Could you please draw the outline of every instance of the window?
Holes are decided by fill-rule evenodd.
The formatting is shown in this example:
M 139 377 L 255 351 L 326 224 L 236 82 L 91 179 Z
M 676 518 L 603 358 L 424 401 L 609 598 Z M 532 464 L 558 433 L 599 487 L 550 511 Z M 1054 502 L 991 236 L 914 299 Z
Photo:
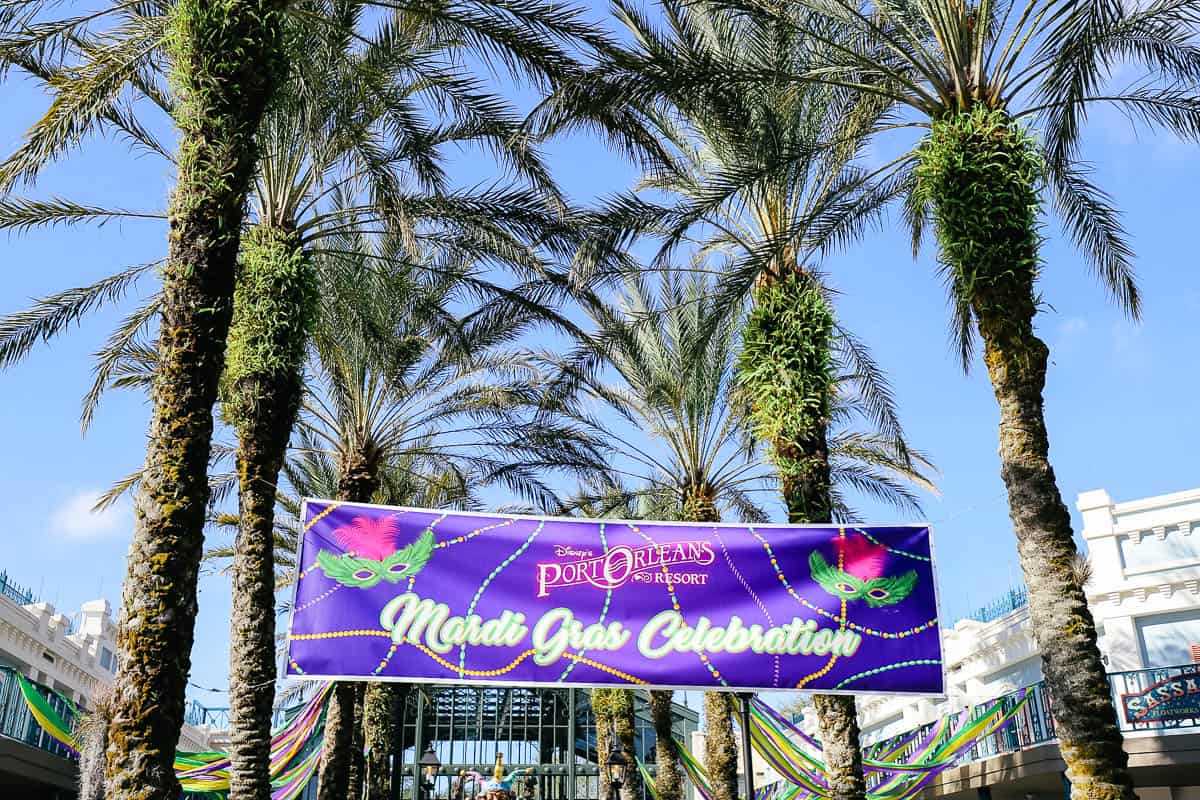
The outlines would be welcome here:
M 1033 656 L 1003 668 L 987 675 L 983 678 L 989 692 L 997 694 L 1012 691 L 1027 686 L 1033 685 L 1042 679 L 1041 662 L 1041 656 Z
M 102 647 L 100 653 L 100 664 L 102 668 L 111 672 L 115 672 L 115 660 L 113 652 L 108 647 Z
M 1145 667 L 1167 667 L 1193 663 L 1193 645 L 1200 643 L 1200 612 L 1194 611 L 1154 615 L 1138 619 L 1137 624 Z
M 1140 541 L 1136 542 L 1130 537 L 1124 536 L 1119 539 L 1121 554 L 1125 569 L 1135 571 L 1149 570 L 1161 565 L 1193 562 L 1200 559 L 1200 541 L 1194 535 L 1184 536 L 1175 528 L 1169 528 L 1162 540 L 1150 532 L 1145 532 Z

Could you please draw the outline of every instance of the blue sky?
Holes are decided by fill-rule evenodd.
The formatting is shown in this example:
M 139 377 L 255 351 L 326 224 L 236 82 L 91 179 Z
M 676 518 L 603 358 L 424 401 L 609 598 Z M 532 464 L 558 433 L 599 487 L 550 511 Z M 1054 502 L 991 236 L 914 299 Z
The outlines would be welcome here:
M 1114 113 L 1094 114 L 1084 153 L 1096 166 L 1096 178 L 1120 202 L 1137 254 L 1146 319 L 1134 325 L 1115 310 L 1088 273 L 1084 261 L 1049 223 L 1040 331 L 1053 350 L 1046 397 L 1053 459 L 1068 506 L 1080 491 L 1103 487 L 1120 500 L 1195 487 L 1200 439 L 1196 416 L 1200 377 L 1194 366 L 1200 347 L 1200 275 L 1192 248 L 1200 167 L 1194 149 L 1163 136 L 1134 136 L 1124 118 Z M 1019 575 L 996 453 L 997 408 L 980 364 L 965 378 L 947 341 L 947 305 L 928 247 L 914 263 L 904 235 L 890 225 L 826 262 L 843 322 L 865 339 L 890 375 L 912 443 L 931 456 L 940 471 L 941 497 L 928 500 L 926 518 L 934 523 L 944 619 L 953 620 L 1001 594 Z M 0 376 L 0 435 L 5 443 L 0 475 L 9 523 L 0 568 L 68 613 L 97 595 L 118 604 L 131 518 L 127 504 L 101 516 L 87 514 L 90 497 L 141 465 L 147 417 L 146 400 L 132 393 L 110 395 L 86 438 L 78 427 L 80 399 L 90 384 L 91 358 L 119 315 L 105 310 Z M 94 281 L 121 266 L 153 260 L 164 251 L 164 227 L 154 222 L 111 224 L 101 229 L 54 230 L 0 237 L 4 278 L 0 314 L 24 309 L 31 298 Z M 35 192 L 143 210 L 162 208 L 174 175 L 161 161 L 131 155 L 123 143 L 89 141 L 83 154 L 49 170 Z M 597 142 L 578 137 L 553 143 L 546 149 L 557 176 L 575 200 L 584 201 L 630 186 L 637 173 Z M 205 576 L 202 583 L 192 681 L 202 687 L 224 687 L 227 667 L 228 582 L 220 576 Z M 0 146 L 8 153 L 45 106 L 45 96 L 25 82 L 3 84 Z M 224 705 L 223 696 L 195 689 L 193 695 L 209 705 Z M 873 521 L 895 521 L 895 512 L 865 507 Z M 475 154 L 463 153 L 460 169 L 470 177 Z

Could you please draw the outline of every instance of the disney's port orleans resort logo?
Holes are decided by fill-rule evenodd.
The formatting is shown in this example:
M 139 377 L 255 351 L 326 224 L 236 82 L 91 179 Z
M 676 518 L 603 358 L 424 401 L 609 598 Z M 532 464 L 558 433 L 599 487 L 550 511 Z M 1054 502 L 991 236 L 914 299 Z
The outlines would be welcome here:
M 681 564 L 711 565 L 715 558 L 711 543 L 702 540 L 653 544 L 637 547 L 618 545 L 599 555 L 594 555 L 592 551 L 564 545 L 555 546 L 555 555 L 559 560 L 536 563 L 536 597 L 549 596 L 551 589 L 585 585 L 608 591 L 616 589 L 631 581 L 642 583 L 672 583 L 678 585 L 705 585 L 710 577 L 706 572 L 696 571 L 671 572 L 670 566 Z

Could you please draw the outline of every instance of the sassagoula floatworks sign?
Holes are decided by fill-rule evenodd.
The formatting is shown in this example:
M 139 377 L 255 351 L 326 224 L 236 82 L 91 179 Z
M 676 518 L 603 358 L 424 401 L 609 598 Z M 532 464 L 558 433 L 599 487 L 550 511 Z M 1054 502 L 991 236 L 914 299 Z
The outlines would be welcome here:
M 309 499 L 303 509 L 303 536 L 289 637 L 288 673 L 295 676 L 422 681 L 595 686 L 629 684 L 681 688 L 766 690 L 793 689 L 863 693 L 942 693 L 943 675 L 929 529 L 926 525 L 850 526 L 719 525 L 510 516 L 396 508 Z

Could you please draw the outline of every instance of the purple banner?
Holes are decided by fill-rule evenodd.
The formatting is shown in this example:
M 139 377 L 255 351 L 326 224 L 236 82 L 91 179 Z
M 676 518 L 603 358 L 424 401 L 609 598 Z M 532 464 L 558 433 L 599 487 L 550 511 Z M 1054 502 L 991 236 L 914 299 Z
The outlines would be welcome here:
M 289 636 L 288 675 L 377 680 L 594 686 L 628 684 L 675 688 L 768 690 L 789 689 L 853 693 L 943 693 L 943 672 L 929 526 L 809 526 L 675 523 L 532 517 L 395 508 L 308 499 L 303 510 L 304 528 Z

